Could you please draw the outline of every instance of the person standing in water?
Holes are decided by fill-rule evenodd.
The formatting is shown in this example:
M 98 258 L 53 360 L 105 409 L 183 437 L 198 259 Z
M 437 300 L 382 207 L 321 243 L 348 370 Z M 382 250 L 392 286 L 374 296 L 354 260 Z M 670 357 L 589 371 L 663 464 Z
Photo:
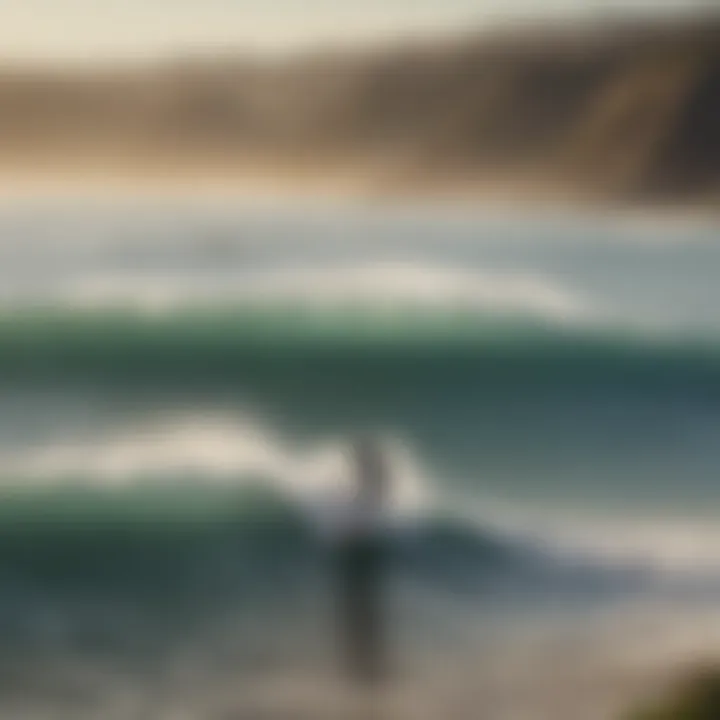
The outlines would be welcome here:
M 346 670 L 353 681 L 366 685 L 375 685 L 384 679 L 386 671 L 383 583 L 387 551 L 382 522 L 388 491 L 389 475 L 385 456 L 377 442 L 370 439 L 360 439 L 351 446 L 351 455 L 354 472 L 354 493 L 350 509 L 350 515 L 336 546 L 336 589 L 341 649 Z

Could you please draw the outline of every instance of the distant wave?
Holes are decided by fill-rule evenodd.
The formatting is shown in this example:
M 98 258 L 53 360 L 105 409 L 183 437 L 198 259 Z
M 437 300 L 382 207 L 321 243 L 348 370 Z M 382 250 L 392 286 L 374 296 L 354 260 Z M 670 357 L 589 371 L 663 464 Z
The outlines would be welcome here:
M 720 342 L 633 328 L 612 327 L 593 322 L 556 323 L 543 318 L 487 316 L 460 308 L 394 310 L 341 307 L 329 302 L 327 312 L 312 312 L 299 305 L 196 307 L 158 316 L 123 308 L 74 310 L 66 308 L 24 308 L 0 313 L 0 370 L 6 378 L 74 378 L 125 381 L 142 379 L 209 384 L 243 380 L 272 389 L 280 376 L 286 388 L 294 382 L 298 389 L 331 372 L 332 380 L 360 387 L 366 382 L 387 382 L 389 392 L 413 382 L 419 389 L 431 382 L 481 383 L 518 388 L 537 383 L 572 386 L 598 384 L 641 387 L 649 384 L 665 388 L 702 388 L 714 394 L 720 381 Z
M 72 277 L 29 292 L 4 292 L 5 308 L 37 304 L 71 308 L 102 309 L 130 309 L 155 315 L 202 307 L 301 308 L 310 313 L 331 311 L 389 312 L 406 310 L 493 313 L 534 316 L 568 321 L 587 315 L 588 309 L 580 298 L 550 278 L 530 272 L 497 272 L 436 267 L 407 263 L 385 263 L 306 269 L 250 270 L 214 268 L 211 273 L 181 271 L 168 274 L 134 272 Z

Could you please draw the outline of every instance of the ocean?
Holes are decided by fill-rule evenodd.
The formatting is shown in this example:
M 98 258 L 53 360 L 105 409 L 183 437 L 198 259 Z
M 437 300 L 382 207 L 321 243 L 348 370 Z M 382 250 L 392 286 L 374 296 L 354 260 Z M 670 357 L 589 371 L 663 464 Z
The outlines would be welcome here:
M 383 699 L 386 717 L 511 720 L 622 720 L 623 709 L 689 662 L 714 656 L 720 639 L 720 250 L 717 225 L 700 219 L 611 215 L 603 212 L 494 209 L 264 199 L 29 197 L 0 205 L 0 718 L 25 719 L 209 720 L 348 717 L 359 700 L 337 671 L 329 558 L 333 517 L 348 487 L 347 443 L 370 432 L 383 440 L 393 469 L 387 602 L 393 677 Z

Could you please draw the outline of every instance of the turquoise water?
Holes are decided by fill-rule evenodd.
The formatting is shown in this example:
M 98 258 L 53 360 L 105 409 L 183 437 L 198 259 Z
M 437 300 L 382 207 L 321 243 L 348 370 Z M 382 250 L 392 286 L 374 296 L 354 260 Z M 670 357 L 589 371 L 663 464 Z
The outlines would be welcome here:
M 427 709 L 450 693 L 470 704 L 481 686 L 495 698 L 485 717 L 521 718 L 521 695 L 544 717 L 581 719 L 624 698 L 607 680 L 622 670 L 634 683 L 684 654 L 709 651 L 720 584 L 720 333 L 717 229 L 708 223 L 562 214 L 508 215 L 452 210 L 212 203 L 37 201 L 0 208 L 0 531 L 0 600 L 6 649 L 1 654 L 2 710 L 33 717 L 172 717 L 208 718 L 252 715 L 265 702 L 246 688 L 271 687 L 274 701 L 320 703 L 319 718 L 335 693 L 325 528 L 346 472 L 344 445 L 358 431 L 379 433 L 391 449 L 399 489 L 394 500 L 392 607 L 397 659 L 406 694 Z M 572 668 L 594 678 L 582 715 L 574 709 L 564 673 L 551 671 L 541 658 L 558 651 L 558 667 L 570 647 L 582 657 Z M 654 647 L 627 630 L 656 622 Z M 499 665 L 512 650 L 538 659 Z M 451 683 L 437 668 L 457 667 Z

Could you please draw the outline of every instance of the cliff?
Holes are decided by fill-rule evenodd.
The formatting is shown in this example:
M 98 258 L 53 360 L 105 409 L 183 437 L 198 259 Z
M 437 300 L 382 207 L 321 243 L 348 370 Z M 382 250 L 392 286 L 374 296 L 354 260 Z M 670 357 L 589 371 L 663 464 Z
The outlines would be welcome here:
M 242 57 L 160 62 L 149 66 L 97 71 L 0 68 L 0 170 L 101 166 L 141 170 L 157 165 L 182 171 L 202 167 L 241 173 L 302 167 L 321 174 L 339 168 L 358 171 L 398 190 L 424 185 L 460 185 L 470 181 L 552 187 L 612 200 L 702 202 L 720 199 L 720 19 L 707 18 L 702 22 L 546 29 L 471 35 L 451 41 L 419 43 L 369 52 L 338 52 L 264 61 Z

